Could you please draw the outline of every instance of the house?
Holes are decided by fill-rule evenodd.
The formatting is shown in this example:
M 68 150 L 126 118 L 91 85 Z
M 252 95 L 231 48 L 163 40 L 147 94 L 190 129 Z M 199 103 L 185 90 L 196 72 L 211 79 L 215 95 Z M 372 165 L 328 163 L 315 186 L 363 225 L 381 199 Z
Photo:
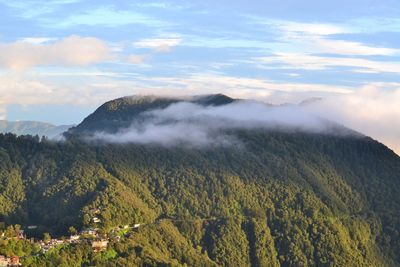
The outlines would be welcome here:
M 140 224 L 134 224 L 133 227 L 135 229 L 140 227 L 142 225 Z
M 103 240 L 99 241 L 93 241 L 92 244 L 92 248 L 94 252 L 96 252 L 103 251 L 107 249 L 108 241 L 106 240 Z
M 99 214 L 100 213 L 100 209 L 96 208 L 93 208 L 88 211 L 92 214 Z
M 0 267 L 7 267 L 9 264 L 9 258 L 2 255 L 0 255 Z
M 70 241 L 76 241 L 80 239 L 80 235 L 71 235 L 70 237 Z
M 50 243 L 50 244 L 55 245 L 59 245 L 64 244 L 64 241 L 59 239 L 52 239 Z
M 81 234 L 84 235 L 91 235 L 96 236 L 97 234 L 97 229 L 89 228 L 87 229 L 85 229 L 81 231 Z
M 18 236 L 19 239 L 25 239 L 26 237 L 24 234 L 24 230 L 20 230 Z
M 91 220 L 95 223 L 99 223 L 102 221 L 97 217 L 95 217 Z
M 41 246 L 43 252 L 46 253 L 50 250 L 57 246 L 61 245 L 65 243 L 63 240 L 57 239 L 52 239 L 47 243 L 46 243 L 42 241 L 38 244 Z
M 10 258 L 9 266 L 21 266 L 20 259 L 18 256 L 14 256 Z

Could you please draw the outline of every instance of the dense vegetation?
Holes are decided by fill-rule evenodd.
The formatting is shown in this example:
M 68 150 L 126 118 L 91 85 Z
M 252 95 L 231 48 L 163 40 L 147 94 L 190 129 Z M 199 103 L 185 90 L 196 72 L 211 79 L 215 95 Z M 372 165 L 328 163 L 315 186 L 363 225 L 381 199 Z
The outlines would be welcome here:
M 140 223 L 145 225 L 120 240 L 112 241 L 105 252 L 93 253 L 89 244 L 83 243 L 57 249 L 44 254 L 36 254 L 36 248 L 21 249 L 21 244 L 0 244 L 0 254 L 27 256 L 22 260 L 26 266 L 135 266 L 139 265 L 240 266 L 400 266 L 400 158 L 389 149 L 368 137 L 257 130 L 237 130 L 233 133 L 241 142 L 241 146 L 213 146 L 198 148 L 179 146 L 169 148 L 153 145 L 136 145 L 88 144 L 72 136 L 64 142 L 57 143 L 28 136 L 0 135 L 0 213 L 7 225 L 38 225 L 37 229 L 27 233 L 41 237 L 46 231 L 55 236 L 67 235 L 71 226 L 80 229 L 94 224 L 90 220 L 90 210 L 99 209 L 101 222 L 96 225 L 106 232 L 116 225 Z

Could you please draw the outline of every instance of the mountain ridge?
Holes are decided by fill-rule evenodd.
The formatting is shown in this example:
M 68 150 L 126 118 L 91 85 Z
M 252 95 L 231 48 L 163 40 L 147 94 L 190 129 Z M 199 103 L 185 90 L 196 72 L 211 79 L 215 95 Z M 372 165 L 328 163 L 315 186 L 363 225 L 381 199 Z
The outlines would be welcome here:
M 0 120 L 0 133 L 13 133 L 19 135 L 33 135 L 46 136 L 50 138 L 53 138 L 58 136 L 69 129 L 74 125 L 54 125 L 50 123 L 45 122 L 33 121 L 14 121 Z

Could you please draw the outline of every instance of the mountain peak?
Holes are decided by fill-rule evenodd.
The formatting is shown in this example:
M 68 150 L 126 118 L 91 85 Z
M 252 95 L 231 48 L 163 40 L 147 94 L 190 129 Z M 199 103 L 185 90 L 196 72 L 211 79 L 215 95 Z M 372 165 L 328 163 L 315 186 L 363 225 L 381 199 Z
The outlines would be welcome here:
M 163 97 L 152 95 L 135 95 L 131 96 L 127 96 L 119 98 L 109 101 L 105 103 L 101 106 L 96 111 L 102 110 L 111 111 L 117 111 L 123 109 L 129 108 L 135 106 L 145 105 L 150 104 L 156 102 L 168 102 L 175 99 L 171 98 L 165 97 Z
M 165 108 L 172 104 L 182 102 L 187 102 L 204 106 L 219 106 L 229 104 L 237 100 L 222 94 L 211 94 L 209 95 L 200 95 L 185 97 L 174 97 L 150 95 L 137 95 L 118 98 L 107 102 L 102 105 L 93 113 L 83 120 L 83 122 L 76 127 L 71 129 L 70 133 L 82 133 L 103 132 L 108 132 L 112 133 L 118 131 L 119 129 L 129 127 L 135 119 L 138 119 L 141 114 L 148 111 Z
M 191 103 L 192 102 L 199 104 L 208 106 L 209 105 L 216 106 L 228 104 L 233 102 L 237 100 L 222 94 L 211 94 L 209 95 L 202 95 L 194 96 L 193 95 Z

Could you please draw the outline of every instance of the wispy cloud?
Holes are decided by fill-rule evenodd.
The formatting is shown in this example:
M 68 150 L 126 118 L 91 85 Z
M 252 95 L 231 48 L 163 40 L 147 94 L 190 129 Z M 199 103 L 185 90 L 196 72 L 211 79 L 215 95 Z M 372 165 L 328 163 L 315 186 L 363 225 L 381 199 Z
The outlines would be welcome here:
M 172 48 L 179 45 L 182 41 L 182 39 L 178 37 L 173 37 L 169 38 L 163 38 L 145 39 L 138 41 L 134 43 L 134 46 L 138 48 L 148 48 L 160 53 L 169 52 L 170 52 Z
M 5 5 L 15 10 L 15 15 L 25 18 L 36 18 L 44 15 L 49 14 L 62 7 L 63 6 L 80 2 L 83 0 L 50 0 L 46 1 L 34 0 L 14 1 L 0 0 L 0 3 Z
M 149 60 L 150 57 L 151 59 L 151 55 L 148 54 L 144 55 L 139 55 L 131 54 L 133 55 L 129 55 L 126 60 L 128 63 L 135 64 L 140 64 L 144 63 Z
M 292 49 L 290 52 L 313 54 L 323 53 L 328 54 L 360 56 L 368 56 L 377 55 L 386 56 L 400 54 L 400 50 L 396 48 L 390 48 L 378 46 L 367 45 L 360 42 L 339 39 L 338 35 L 354 34 L 355 29 L 352 29 L 350 25 L 341 25 L 317 23 L 301 23 L 289 21 L 282 21 L 268 20 L 262 23 L 268 26 L 276 29 L 279 42 L 288 43 Z
M 285 53 L 281 53 L 272 56 L 264 57 L 257 59 L 271 68 L 287 68 L 294 69 L 317 70 L 322 70 L 331 69 L 339 67 L 346 67 L 350 68 L 352 72 L 379 73 L 400 73 L 400 62 L 382 61 L 377 61 L 360 58 L 347 57 L 317 56 L 305 54 Z
M 360 33 L 364 34 L 366 33 L 371 34 L 383 32 L 386 33 L 400 33 L 400 19 L 397 17 L 383 16 L 385 17 L 370 16 L 372 17 L 361 17 L 351 18 L 347 23 L 349 29 L 354 33 Z
M 268 94 L 268 92 L 273 91 L 299 92 L 302 91 L 340 93 L 348 93 L 352 89 L 341 86 L 334 86 L 318 84 L 294 83 L 277 82 L 264 79 L 260 79 L 243 77 L 239 77 L 213 74 L 205 74 L 197 73 L 182 79 L 167 78 L 163 81 L 169 81 L 173 83 L 181 84 L 185 85 L 189 88 L 197 88 L 198 91 L 202 88 L 212 88 L 215 90 L 221 90 L 225 92 L 234 91 L 239 92 L 243 90 L 244 93 L 247 90 L 256 90 L 260 93 Z
M 174 11 L 187 8 L 191 6 L 187 3 L 183 4 L 184 3 L 178 3 L 180 4 L 169 2 L 160 2 L 162 1 L 157 2 L 153 2 L 149 1 L 151 2 L 141 3 L 134 3 L 133 5 L 137 7 L 146 8 L 153 8 L 167 10 L 172 10 Z
M 169 37 L 159 38 L 152 38 L 139 40 L 134 42 L 133 45 L 136 48 L 143 49 L 147 49 L 151 51 L 144 54 L 132 54 L 128 55 L 125 61 L 132 64 L 141 64 L 145 63 L 149 61 L 153 58 L 155 54 L 164 53 L 170 53 L 174 47 L 178 46 L 182 41 L 181 37 L 173 36 Z
M 46 37 L 25 37 L 27 38 L 23 38 L 19 41 L 37 45 L 42 44 L 57 40 L 56 38 Z
M 289 21 L 269 20 L 264 22 L 265 25 L 271 25 L 277 27 L 281 30 L 286 34 L 291 33 L 310 35 L 324 36 L 329 35 L 349 33 L 350 32 L 346 28 L 339 25 L 330 24 L 322 23 L 305 23 Z
M 102 7 L 90 10 L 79 12 L 62 19 L 57 18 L 47 19 L 40 20 L 49 27 L 58 28 L 66 28 L 78 26 L 94 26 L 117 27 L 121 26 L 138 24 L 143 25 L 155 27 L 163 27 L 168 25 L 168 23 L 147 15 L 138 12 L 132 11 L 121 10 L 111 6 L 106 7 Z

